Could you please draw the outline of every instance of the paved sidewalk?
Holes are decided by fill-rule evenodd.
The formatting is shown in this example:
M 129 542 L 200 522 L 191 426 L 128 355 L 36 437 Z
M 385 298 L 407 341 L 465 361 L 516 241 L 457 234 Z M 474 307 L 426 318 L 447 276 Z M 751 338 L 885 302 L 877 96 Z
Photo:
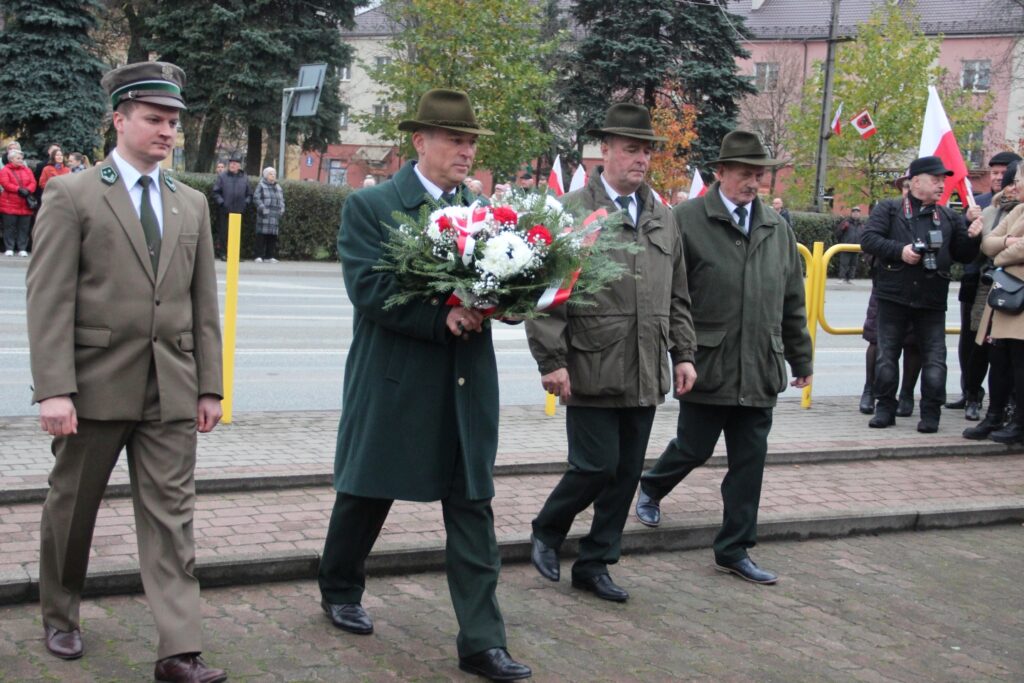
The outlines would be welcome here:
M 1024 680 L 1024 623 L 1019 619 L 1024 597 L 1016 569 L 1024 565 L 1024 530 L 1017 526 L 770 544 L 758 550 L 758 559 L 784 577 L 776 587 L 754 586 L 712 571 L 706 551 L 626 556 L 613 575 L 633 594 L 628 604 L 614 605 L 540 578 L 528 564 L 503 568 L 499 589 L 512 654 L 534 668 L 536 682 L 661 682 L 665 681 L 807 683 L 833 682 L 972 683 Z M 481 681 L 456 669 L 454 641 L 456 626 L 443 573 L 370 578 L 365 603 L 377 622 L 374 636 L 349 636 L 330 627 L 319 609 L 316 582 L 305 581 L 202 591 L 207 661 L 228 670 L 232 681 Z M 37 604 L 0 608 L 0 682 L 60 681 L 77 682 L 151 680 L 156 638 L 151 617 L 141 596 L 118 596 L 83 603 L 85 657 L 75 662 L 58 661 L 44 652 Z

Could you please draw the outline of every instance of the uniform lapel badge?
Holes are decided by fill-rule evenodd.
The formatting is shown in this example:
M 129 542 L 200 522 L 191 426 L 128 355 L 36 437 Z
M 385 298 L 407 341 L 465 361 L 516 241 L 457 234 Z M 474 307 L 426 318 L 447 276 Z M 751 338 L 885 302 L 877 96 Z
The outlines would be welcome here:
M 177 215 L 179 212 L 178 208 L 175 206 L 173 207 L 171 207 L 171 213 L 175 215 Z
M 176 186 L 173 180 L 166 174 L 162 174 L 164 183 L 172 192 L 176 192 Z
M 100 171 L 101 181 L 108 185 L 113 185 L 118 179 L 118 172 L 111 166 L 105 166 Z

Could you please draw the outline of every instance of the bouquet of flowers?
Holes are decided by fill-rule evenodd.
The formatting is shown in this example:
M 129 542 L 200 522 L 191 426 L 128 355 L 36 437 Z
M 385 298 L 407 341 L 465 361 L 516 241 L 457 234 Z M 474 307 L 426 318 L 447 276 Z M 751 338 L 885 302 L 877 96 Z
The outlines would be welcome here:
M 533 318 L 566 301 L 586 306 L 589 296 L 618 279 L 626 272 L 624 265 L 610 258 L 609 249 L 636 249 L 640 248 L 615 238 L 613 230 L 602 230 L 621 223 L 622 214 L 598 211 L 581 221 L 552 198 L 536 193 L 512 193 L 503 205 L 426 205 L 416 217 L 403 214 L 394 215 L 399 225 L 385 245 L 385 254 L 377 269 L 395 273 L 400 289 L 385 302 L 386 308 L 433 296 L 449 296 L 448 305 L 463 305 L 508 318 Z

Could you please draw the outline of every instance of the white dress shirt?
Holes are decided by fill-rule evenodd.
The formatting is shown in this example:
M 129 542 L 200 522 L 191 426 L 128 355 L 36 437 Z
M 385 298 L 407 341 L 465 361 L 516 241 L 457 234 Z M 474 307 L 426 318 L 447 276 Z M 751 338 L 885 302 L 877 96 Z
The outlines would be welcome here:
M 142 174 L 122 157 L 115 148 L 110 155 L 111 160 L 117 168 L 119 174 L 125 183 L 134 208 L 137 215 L 141 217 L 142 187 L 137 183 Z M 163 236 L 163 215 L 160 182 L 160 170 L 158 165 L 154 170 L 147 174 L 152 180 L 149 189 L 149 193 L 152 206 L 158 221 L 161 237 Z
M 629 207 L 629 213 L 633 226 L 637 226 L 638 214 L 638 203 L 635 191 L 627 195 L 620 195 L 609 184 L 602 173 L 600 176 L 607 194 L 614 204 L 619 207 L 616 199 L 621 196 L 629 196 L 631 200 Z
M 734 221 L 738 223 L 738 219 L 735 212 L 738 205 L 734 203 L 723 194 L 719 187 L 719 193 L 722 200 Z M 752 203 L 745 205 L 746 211 L 747 212 L 743 223 L 739 225 L 740 229 L 746 234 L 749 235 L 752 210 Z

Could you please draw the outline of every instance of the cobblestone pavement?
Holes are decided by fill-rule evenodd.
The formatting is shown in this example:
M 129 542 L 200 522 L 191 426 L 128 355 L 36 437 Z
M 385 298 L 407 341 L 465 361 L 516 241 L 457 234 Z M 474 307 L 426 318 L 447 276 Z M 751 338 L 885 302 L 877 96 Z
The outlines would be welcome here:
M 626 556 L 612 576 L 633 594 L 628 604 L 615 605 L 540 578 L 528 564 L 504 568 L 499 593 L 513 655 L 534 668 L 536 681 L 660 681 L 871 682 L 932 683 L 1024 680 L 1024 622 L 1019 618 L 1024 604 L 1018 569 L 1024 565 L 1024 529 L 1014 526 L 854 537 L 839 540 L 771 543 L 757 549 L 755 558 L 784 577 L 776 587 L 755 586 L 712 571 L 709 551 Z M 371 578 L 364 603 L 376 619 L 376 634 L 362 638 L 331 629 L 318 607 L 315 582 L 293 582 L 203 591 L 207 661 L 228 670 L 233 681 L 480 681 L 457 670 L 454 649 L 455 624 L 443 574 L 428 574 Z M 0 608 L 0 682 L 59 681 L 75 682 L 151 680 L 155 636 L 149 612 L 141 595 L 87 600 L 82 609 L 86 656 L 76 662 L 61 662 L 44 653 L 37 604 Z
M 222 425 L 209 435 L 200 435 L 196 479 L 251 477 L 328 473 L 332 471 L 338 416 L 337 412 L 297 413 L 240 413 L 232 425 Z M 812 409 L 804 410 L 796 400 L 782 400 L 776 409 L 769 442 L 770 456 L 789 453 L 822 453 L 914 448 L 920 451 L 955 449 L 965 453 L 994 449 L 995 443 L 963 440 L 961 433 L 967 424 L 960 413 L 945 410 L 938 434 L 925 436 L 916 432 L 917 417 L 897 420 L 897 426 L 885 430 L 867 429 L 867 417 L 857 411 L 858 397 L 825 397 L 814 401 Z M 497 466 L 565 461 L 566 448 L 563 408 L 552 419 L 543 414 L 542 397 L 538 394 L 538 406 L 506 406 L 501 409 Z M 0 418 L 0 490 L 45 486 L 51 464 L 50 438 L 39 430 L 36 417 Z M 672 399 L 658 410 L 647 455 L 656 458 L 674 435 L 679 404 Z M 127 465 L 122 457 L 110 481 L 117 483 L 127 482 Z M 724 454 L 724 440 L 718 446 L 718 455 Z
M 796 515 L 817 517 L 845 513 L 874 514 L 886 512 L 954 507 L 965 504 L 1020 504 L 1024 499 L 1024 454 L 975 457 L 947 457 L 858 461 L 809 465 L 769 465 L 766 469 L 759 519 L 764 522 Z M 194 526 L 199 559 L 321 549 L 335 495 L 329 486 L 199 495 Z M 499 541 L 526 538 L 530 524 L 559 478 L 553 475 L 497 476 L 494 502 L 495 526 Z M 115 498 L 102 503 L 94 536 L 90 571 L 137 566 L 135 526 L 131 499 Z M 0 575 L 22 569 L 33 575 L 37 574 L 41 504 L 0 505 Z M 721 468 L 698 468 L 663 503 L 665 520 L 719 524 L 721 517 Z M 395 502 L 375 550 L 424 544 L 439 545 L 445 536 L 439 503 Z M 577 518 L 573 531 L 582 531 L 590 525 L 590 509 Z M 632 517 L 626 528 L 641 528 Z

